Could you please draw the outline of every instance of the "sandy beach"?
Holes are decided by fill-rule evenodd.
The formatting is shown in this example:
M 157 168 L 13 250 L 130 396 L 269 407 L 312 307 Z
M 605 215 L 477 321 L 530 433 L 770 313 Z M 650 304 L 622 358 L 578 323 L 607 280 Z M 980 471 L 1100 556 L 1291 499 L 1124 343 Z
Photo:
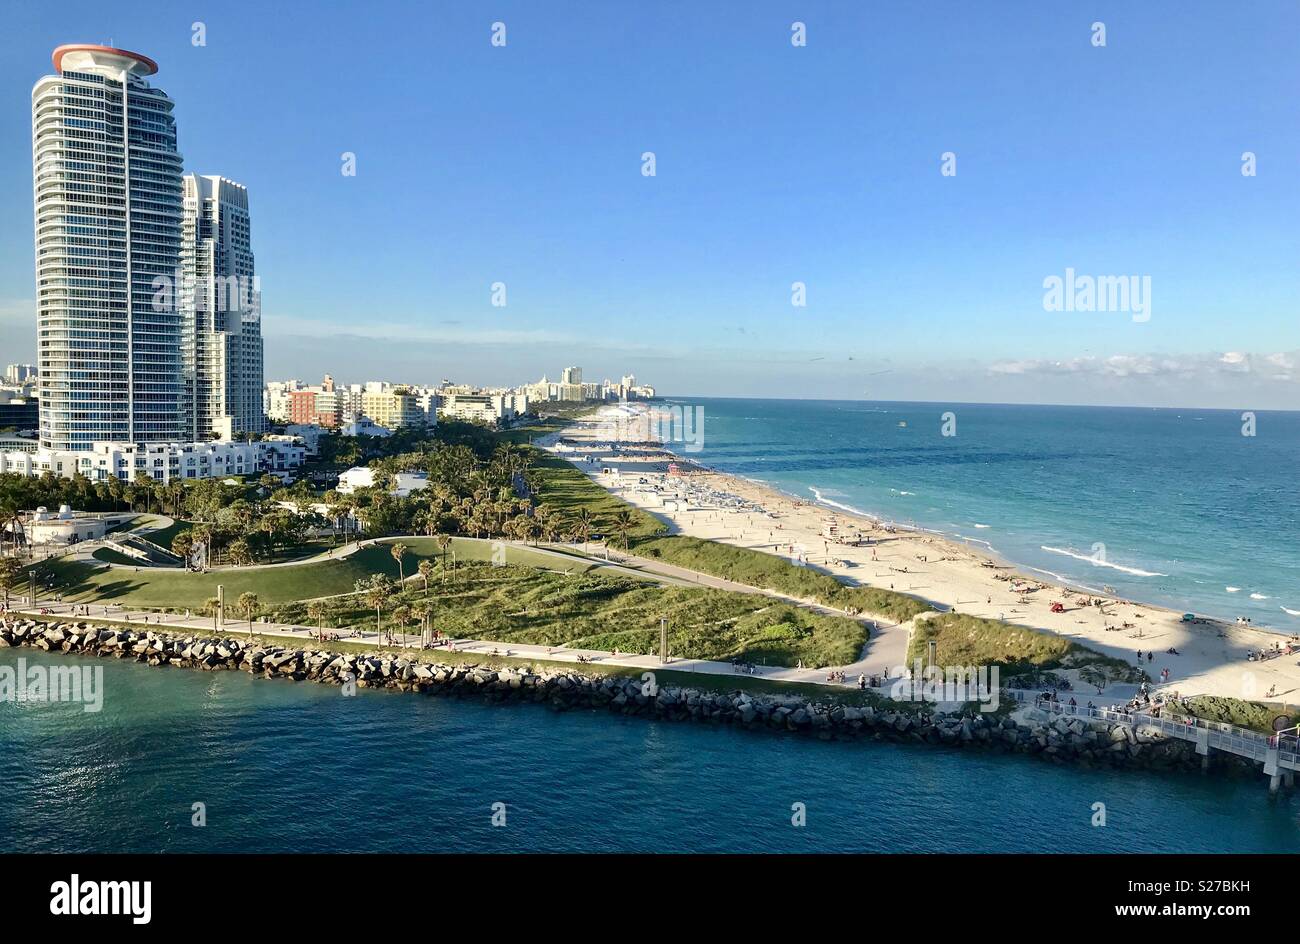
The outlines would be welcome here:
M 1287 648 L 1288 636 L 1206 618 L 1184 623 L 1182 613 L 1051 583 L 970 546 L 938 535 L 888 526 L 881 521 L 787 495 L 758 483 L 700 467 L 653 444 L 612 441 L 611 425 L 586 418 L 536 444 L 567 460 L 601 486 L 664 521 L 672 532 L 762 551 L 827 572 L 848 583 L 892 589 L 914 595 L 942 608 L 1048 631 L 1136 665 L 1138 650 L 1157 690 L 1294 703 L 1300 700 L 1300 651 L 1252 660 L 1247 655 Z M 908 626 L 886 628 L 890 640 L 879 648 L 888 665 L 904 647 Z M 1090 695 L 1096 690 L 1077 682 L 1077 692 Z

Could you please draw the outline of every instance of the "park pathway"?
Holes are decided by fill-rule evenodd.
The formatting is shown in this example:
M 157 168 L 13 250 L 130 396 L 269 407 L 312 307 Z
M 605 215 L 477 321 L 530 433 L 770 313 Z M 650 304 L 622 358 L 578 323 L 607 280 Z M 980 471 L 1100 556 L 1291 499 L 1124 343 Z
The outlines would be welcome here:
M 666 665 L 653 656 L 526 644 L 514 644 L 468 639 L 457 639 L 427 650 L 420 650 L 418 637 L 410 633 L 405 648 L 435 656 L 439 651 L 579 665 L 626 668 L 652 672 L 659 670 L 723 676 L 740 675 L 772 681 L 817 684 L 840 689 L 857 687 L 856 674 L 847 675 L 845 684 L 827 682 L 827 669 L 806 669 L 760 666 L 742 670 L 728 662 L 672 657 Z M 55 616 L 115 623 L 136 629 L 172 631 L 198 635 L 217 633 L 215 617 L 162 614 L 110 604 L 75 604 L 38 601 L 35 606 L 25 604 L 15 607 L 13 612 L 29 615 Z M 355 644 L 375 646 L 378 640 L 375 630 L 359 630 L 344 634 L 328 633 L 324 644 L 317 640 L 318 630 L 314 627 L 293 624 L 227 619 L 221 632 L 232 637 L 250 634 L 300 641 L 304 645 L 328 646 L 330 638 Z M 897 677 L 902 664 L 900 660 L 891 671 Z

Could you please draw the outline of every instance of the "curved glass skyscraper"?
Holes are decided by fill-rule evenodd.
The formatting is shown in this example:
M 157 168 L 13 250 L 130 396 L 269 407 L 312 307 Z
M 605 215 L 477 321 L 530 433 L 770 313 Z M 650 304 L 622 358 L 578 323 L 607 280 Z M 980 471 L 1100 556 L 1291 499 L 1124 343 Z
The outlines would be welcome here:
M 56 449 L 88 449 L 94 441 L 144 442 L 188 439 L 184 419 L 180 313 L 177 296 L 182 236 L 182 167 L 170 97 L 144 81 L 158 66 L 145 56 L 104 46 L 67 44 L 53 51 L 55 74 L 40 79 L 33 88 L 33 144 L 41 445 Z

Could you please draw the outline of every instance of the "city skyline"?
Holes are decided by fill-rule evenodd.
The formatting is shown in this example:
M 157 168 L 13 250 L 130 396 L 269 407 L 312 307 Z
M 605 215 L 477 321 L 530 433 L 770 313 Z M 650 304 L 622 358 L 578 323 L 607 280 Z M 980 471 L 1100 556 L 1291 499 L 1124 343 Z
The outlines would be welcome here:
M 902 12 L 855 13 L 816 8 L 806 13 L 807 46 L 793 47 L 787 13 L 768 3 L 722 32 L 683 12 L 591 20 L 556 66 L 559 26 L 516 4 L 487 16 L 456 10 L 439 19 L 433 66 L 392 56 L 380 38 L 402 28 L 435 27 L 416 7 L 393 7 L 360 24 L 327 10 L 312 19 L 313 44 L 286 43 L 297 22 L 249 7 L 205 21 L 205 45 L 194 45 L 193 16 L 155 16 L 72 3 L 53 16 L 14 15 L 17 54 L 2 64 L 8 81 L 28 82 L 49 41 L 107 36 L 164 62 L 188 168 L 219 170 L 257 193 L 267 360 L 267 376 L 318 376 L 346 349 L 359 374 L 432 381 L 451 374 L 483 384 L 512 384 L 557 362 L 580 362 L 597 372 L 646 374 L 667 394 L 1289 408 L 1300 402 L 1300 282 L 1294 262 L 1296 128 L 1269 120 L 1296 65 L 1279 37 L 1296 13 L 1278 4 L 1213 33 L 1152 11 L 1100 10 L 1110 29 L 1105 48 L 1089 42 L 1090 16 L 1070 26 L 1021 4 L 1002 12 L 949 9 L 954 38 L 925 34 L 941 74 L 889 47 L 888 38 L 919 27 Z M 1145 321 L 1124 312 L 1045 310 L 1045 281 L 1071 273 L 1150 279 Z M 23 361 L 33 336 L 28 247 L 11 226 L 0 237 L 0 345 Z M 319 83 L 311 65 L 345 43 L 356 60 L 346 84 Z M 1049 50 L 1056 86 L 1040 88 L 1022 77 Z M 455 77 L 476 96 L 428 96 L 427 83 Z M 0 184 L 0 211 L 17 220 L 24 187 Z M 1076 124 L 1074 108 L 1100 100 L 1111 110 Z M 534 80 L 543 64 L 562 95 L 544 96 Z M 492 46 L 490 24 L 509 26 L 507 45 Z M 735 74 L 739 61 L 762 62 L 759 73 Z M 504 308 L 491 303 L 498 282 L 509 292 Z M 647 151 L 655 154 L 656 176 L 642 175 Z M 238 69 L 243 61 L 275 62 L 274 69 Z M 808 304 L 791 305 L 797 282 Z M 1134 133 L 1158 125 L 1158 141 Z M 350 153 L 357 175 L 340 173 Z

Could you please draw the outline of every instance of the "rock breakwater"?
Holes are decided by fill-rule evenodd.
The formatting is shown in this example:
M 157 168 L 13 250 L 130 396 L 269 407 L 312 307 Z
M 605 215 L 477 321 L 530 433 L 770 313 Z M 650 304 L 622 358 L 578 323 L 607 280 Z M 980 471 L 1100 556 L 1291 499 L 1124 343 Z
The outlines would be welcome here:
M 324 648 L 284 646 L 226 636 L 192 635 L 101 624 L 86 620 L 50 621 L 27 618 L 0 623 L 0 647 L 21 647 L 209 671 L 242 671 L 269 678 L 444 696 L 539 703 L 556 710 L 599 710 L 668 722 L 692 721 L 817 737 L 826 740 L 889 740 L 1027 754 L 1059 763 L 1155 769 L 1199 769 L 1201 760 L 1190 742 L 1162 737 L 1158 731 L 1079 718 L 1051 717 L 1030 708 L 996 715 L 973 712 L 943 714 L 881 699 L 872 704 L 847 704 L 835 699 L 737 691 L 721 692 L 659 683 L 645 676 L 587 674 L 552 665 L 543 667 L 435 662 L 428 653 L 411 654 L 335 652 Z M 1250 769 L 1251 765 L 1231 755 L 1212 755 L 1214 767 Z

